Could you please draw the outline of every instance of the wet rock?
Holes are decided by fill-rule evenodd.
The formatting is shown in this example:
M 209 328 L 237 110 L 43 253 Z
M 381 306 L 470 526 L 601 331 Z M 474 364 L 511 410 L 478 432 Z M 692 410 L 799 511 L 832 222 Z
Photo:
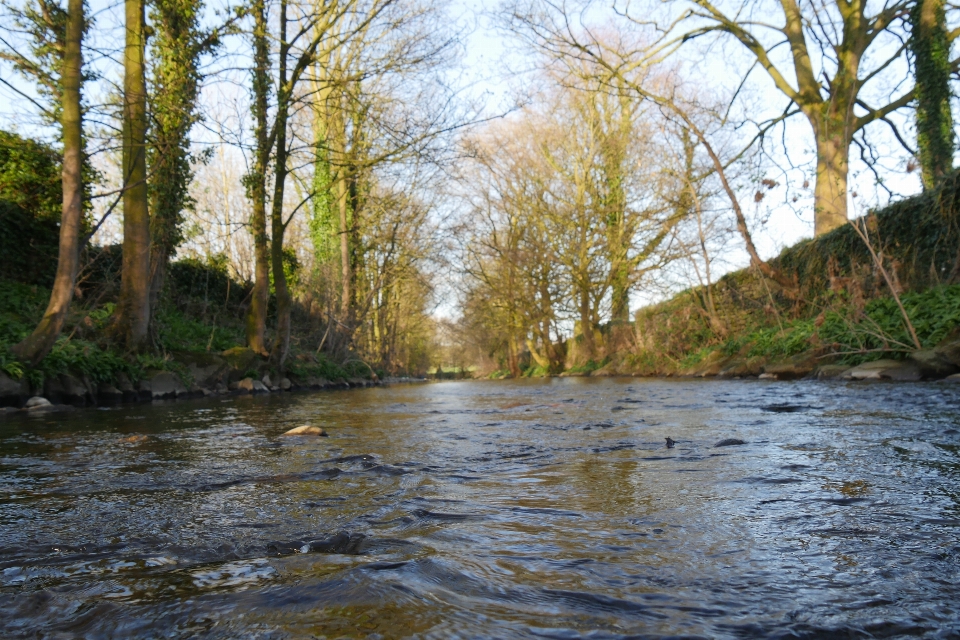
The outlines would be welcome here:
M 934 350 L 942 359 L 960 368 L 960 342 L 955 335 L 940 343 Z
M 117 385 L 123 396 L 123 402 L 134 402 L 140 399 L 140 394 L 125 374 L 122 373 L 117 376 Z
M 24 381 L 16 381 L 12 379 L 5 373 L 0 370 L 0 406 L 18 407 L 21 403 L 22 391 Z
M 344 530 L 330 537 L 306 541 L 272 542 L 267 545 L 267 550 L 272 553 L 282 555 L 297 553 L 307 553 L 314 552 L 318 553 L 349 554 L 353 555 L 358 554 L 362 551 L 365 535 L 357 533 L 350 534 Z
M 840 376 L 844 379 L 853 380 L 873 380 L 885 379 L 901 381 L 915 381 L 921 378 L 920 370 L 915 364 L 887 359 L 882 359 L 861 364 L 849 369 Z
M 34 396 L 28 400 L 25 406 L 25 410 L 32 414 L 37 413 L 41 413 L 73 410 L 75 406 L 63 404 L 56 404 L 52 403 L 46 398 L 38 396 Z
M 744 445 L 748 442 L 739 439 L 733 438 L 727 438 L 715 443 L 714 448 L 722 447 Z
M 327 388 L 331 386 L 331 382 L 325 378 L 317 377 L 308 377 L 305 381 L 306 386 L 313 389 L 322 389 Z
M 75 377 L 69 374 L 62 374 L 58 376 L 51 376 L 45 379 L 44 384 L 43 395 L 55 404 L 69 404 L 77 406 L 83 406 L 88 404 L 89 395 L 88 390 L 85 384 Z
M 942 354 L 935 350 L 922 350 L 911 353 L 907 359 L 919 369 L 921 377 L 925 379 L 940 379 L 959 372 L 960 368 L 951 362 Z
M 328 433 L 323 429 L 315 426 L 308 425 L 304 425 L 289 430 L 282 435 L 302 435 L 328 437 Z
M 363 534 L 349 534 L 343 530 L 332 537 L 310 541 L 305 543 L 299 550 L 302 553 L 313 552 L 356 555 L 354 554 L 359 554 L 363 541 L 367 537 Z
M 167 371 L 162 371 L 156 373 L 149 377 L 151 395 L 154 400 L 163 399 L 173 399 L 180 395 L 188 395 L 188 390 L 176 375 Z
M 850 369 L 849 365 L 833 364 L 827 364 L 818 366 L 814 374 L 817 379 L 830 379 L 839 378 L 842 374 Z
M 763 368 L 766 363 L 766 359 L 761 356 L 757 356 L 744 359 L 736 358 L 727 362 L 717 377 L 730 378 L 755 377 L 763 373 Z
M 209 353 L 179 352 L 175 354 L 175 359 L 186 366 L 192 379 L 199 388 L 211 388 L 219 382 L 223 381 L 230 369 L 230 365 L 225 358 L 220 355 Z
M 100 406 L 113 406 L 121 403 L 124 399 L 124 393 L 109 383 L 100 383 L 97 388 L 97 401 Z
M 270 391 L 259 381 L 248 377 L 237 383 L 237 390 L 246 393 L 267 393 Z
M 25 404 L 25 409 L 33 409 L 39 407 L 53 406 L 52 404 L 47 398 L 39 396 L 34 396 L 27 400 Z
M 681 371 L 680 375 L 690 377 L 713 377 L 718 375 L 726 366 L 731 358 L 718 350 L 710 353 L 700 362 L 689 368 Z
M 280 381 L 279 388 L 284 391 L 288 391 L 292 389 L 292 384 L 289 378 L 284 377 Z
M 767 364 L 763 368 L 764 374 L 770 374 L 778 380 L 796 380 L 806 377 L 812 373 L 818 364 L 816 359 L 811 353 L 804 353 L 793 357 L 788 360 L 780 362 Z
M 665 437 L 666 443 L 666 447 L 669 448 L 674 448 L 676 441 L 669 437 Z

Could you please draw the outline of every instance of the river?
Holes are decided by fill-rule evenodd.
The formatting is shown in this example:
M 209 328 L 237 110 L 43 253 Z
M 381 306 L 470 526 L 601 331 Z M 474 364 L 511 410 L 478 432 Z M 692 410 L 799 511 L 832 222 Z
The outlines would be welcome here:
M 960 636 L 960 385 L 585 378 L 519 381 L 464 381 L 315 393 L 221 398 L 0 419 L 0 637 L 431 638 L 819 637 Z M 331 437 L 284 437 L 282 432 L 303 424 L 323 426 Z M 715 447 L 729 437 L 746 444 Z

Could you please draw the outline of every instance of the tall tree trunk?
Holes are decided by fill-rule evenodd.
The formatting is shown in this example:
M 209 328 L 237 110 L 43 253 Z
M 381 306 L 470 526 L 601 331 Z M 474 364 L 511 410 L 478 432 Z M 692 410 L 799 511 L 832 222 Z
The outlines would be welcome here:
M 201 0 L 153 0 L 151 17 L 155 28 L 151 49 L 154 60 L 154 90 L 151 96 L 150 110 L 152 115 L 151 144 L 147 159 L 151 170 L 150 199 L 151 223 L 151 265 L 150 308 L 155 313 L 170 258 L 182 240 L 183 211 L 192 207 L 193 201 L 188 192 L 193 176 L 191 163 L 189 132 L 197 119 L 196 106 L 199 79 L 198 62 L 201 51 L 208 47 L 201 40 L 197 21 L 203 8 Z
M 911 34 L 909 43 L 913 56 L 917 103 L 916 116 L 918 152 L 924 189 L 932 189 L 943 176 L 952 171 L 955 140 L 950 102 L 950 45 L 946 30 L 944 0 L 917 0 L 910 13 Z
M 819 236 L 846 224 L 848 220 L 847 201 L 847 186 L 849 162 L 849 147 L 852 134 L 847 135 L 845 131 L 846 125 L 843 119 L 827 115 L 813 120 L 816 140 L 817 163 L 816 167 L 815 202 L 815 236 Z
M 289 45 L 286 41 L 287 19 L 287 0 L 281 0 L 279 22 L 280 33 L 279 70 L 277 100 L 275 166 L 274 171 L 275 179 L 271 210 L 271 255 L 277 310 L 277 333 L 271 357 L 281 372 L 289 350 L 291 327 L 291 310 L 292 304 L 283 263 L 283 247 L 285 227 L 283 217 L 283 206 L 287 165 L 286 131 L 290 101 L 292 97 L 290 89 L 287 85 L 287 57 Z
M 126 38 L 124 54 L 124 96 L 122 144 L 124 187 L 123 200 L 123 248 L 120 296 L 117 307 L 116 331 L 129 350 L 137 350 L 143 347 L 147 338 L 150 318 L 150 222 L 148 210 L 148 198 L 146 162 L 146 133 L 147 127 L 144 53 L 145 49 L 145 17 L 143 0 L 125 0 L 125 18 Z
M 346 178 L 344 174 L 346 167 L 342 166 L 339 170 L 339 174 L 337 179 L 340 232 L 341 282 L 341 315 L 343 323 L 350 327 L 350 316 L 352 308 L 352 269 L 350 251 L 350 222 L 349 199 Z
M 61 123 L 63 146 L 62 185 L 62 207 L 59 240 L 58 264 L 51 296 L 44 315 L 33 332 L 11 350 L 14 354 L 33 365 L 37 364 L 51 349 L 63 328 L 75 288 L 79 262 L 79 237 L 82 220 L 82 204 L 83 188 L 81 172 L 83 161 L 81 93 L 82 83 L 82 44 L 85 17 L 83 0 L 69 0 L 61 71 L 62 99 Z
M 266 169 L 270 153 L 267 128 L 269 81 L 269 48 L 265 0 L 254 0 L 253 9 L 255 26 L 253 33 L 254 55 L 254 67 L 252 81 L 256 147 L 253 168 L 246 178 L 248 199 L 252 202 L 250 222 L 254 243 L 255 275 L 250 307 L 246 321 L 246 335 L 249 348 L 262 355 L 269 353 L 266 344 L 266 321 L 269 297 L 270 253 L 266 229 Z
M 594 359 L 596 351 L 596 347 L 594 339 L 594 328 L 592 320 L 592 311 L 590 301 L 590 292 L 583 288 L 579 293 L 579 306 L 580 324 L 582 339 L 582 352 L 588 360 Z

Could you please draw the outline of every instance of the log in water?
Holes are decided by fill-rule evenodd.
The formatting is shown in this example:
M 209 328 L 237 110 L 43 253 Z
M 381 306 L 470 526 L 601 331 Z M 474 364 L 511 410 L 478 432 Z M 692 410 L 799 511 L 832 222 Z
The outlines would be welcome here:
M 613 638 L 633 636 L 960 635 L 960 389 L 944 384 L 903 385 L 601 379 L 515 382 L 458 382 L 302 395 L 245 397 L 8 418 L 0 423 L 0 637 L 384 637 Z M 323 427 L 330 437 L 281 435 L 302 424 Z

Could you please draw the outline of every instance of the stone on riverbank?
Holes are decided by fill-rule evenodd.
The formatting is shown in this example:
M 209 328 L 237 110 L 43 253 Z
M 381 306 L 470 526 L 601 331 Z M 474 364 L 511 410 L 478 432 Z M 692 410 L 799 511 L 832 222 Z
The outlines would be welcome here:
M 851 368 L 847 365 L 837 364 L 827 364 L 825 365 L 821 365 L 815 370 L 814 375 L 818 380 L 829 379 L 835 379 L 840 377 Z
M 51 406 L 52 404 L 47 398 L 40 396 L 34 396 L 27 400 L 25 404 L 25 409 L 32 409 L 40 407 Z
M 960 370 L 956 365 L 951 362 L 941 353 L 936 350 L 922 350 L 911 353 L 907 359 L 918 368 L 922 377 L 926 379 L 940 379 L 956 373 Z
M 269 389 L 263 385 L 261 381 L 247 377 L 237 383 L 237 390 L 246 393 L 269 393 Z
M 766 363 L 766 359 L 761 356 L 755 356 L 744 359 L 736 358 L 725 363 L 723 369 L 718 373 L 718 377 L 726 378 L 747 377 L 759 376 L 763 372 L 763 368 Z
M 167 371 L 161 371 L 148 376 L 151 394 L 153 400 L 162 399 L 174 399 L 178 396 L 183 396 L 188 394 L 188 390 L 176 375 Z
M 113 406 L 122 403 L 124 399 L 124 393 L 109 383 L 100 383 L 97 388 L 97 401 L 100 406 Z
M 921 379 L 920 368 L 915 363 L 885 359 L 881 359 L 852 367 L 841 375 L 842 379 L 855 380 L 876 380 L 883 379 L 899 381 L 917 381 Z
M 77 406 L 85 406 L 90 401 L 90 394 L 85 384 L 75 377 L 66 373 L 56 376 L 50 376 L 44 379 L 43 396 L 51 400 L 52 404 L 69 404 Z
M 763 373 L 772 375 L 778 380 L 795 380 L 807 377 L 814 371 L 818 364 L 817 360 L 812 353 L 808 352 L 793 357 L 785 361 L 767 364 L 763 368 Z
M 328 436 L 327 432 L 322 428 L 308 425 L 304 425 L 289 430 L 282 435 L 302 435 L 326 437 Z
M 16 381 L 12 379 L 3 372 L 0 372 L 0 406 L 20 407 L 23 394 L 24 381 Z

